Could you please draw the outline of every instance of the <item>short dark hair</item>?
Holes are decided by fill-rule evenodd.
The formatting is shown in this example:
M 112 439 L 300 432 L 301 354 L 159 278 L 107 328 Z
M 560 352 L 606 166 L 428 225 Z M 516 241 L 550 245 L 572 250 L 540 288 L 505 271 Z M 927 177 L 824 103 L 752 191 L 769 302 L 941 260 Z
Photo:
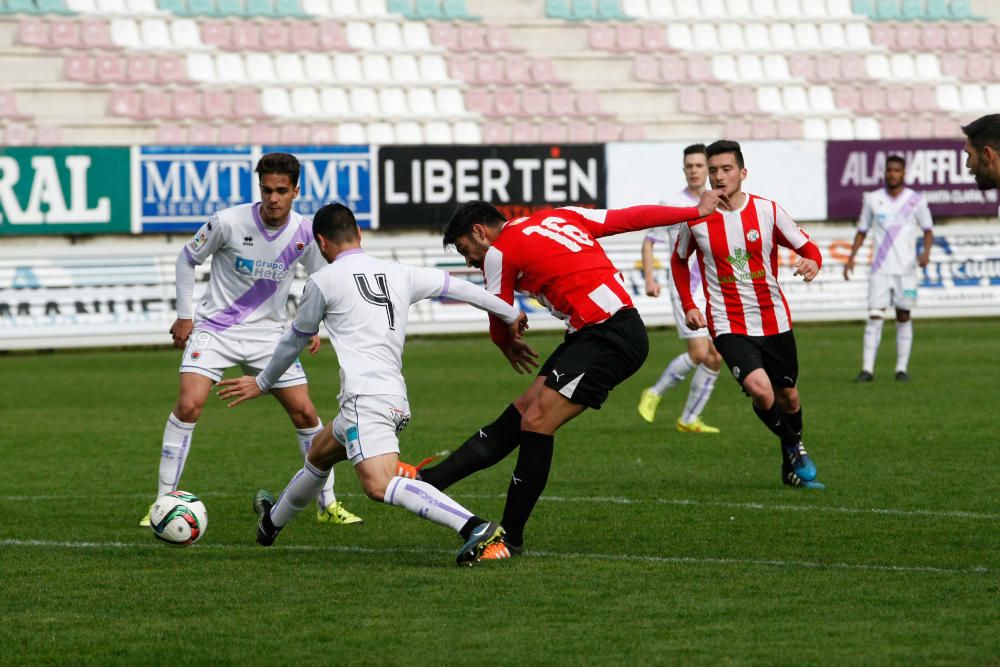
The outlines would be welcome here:
M 689 155 L 698 154 L 706 154 L 706 148 L 705 144 L 701 143 L 698 143 L 687 146 L 683 151 L 683 154 L 685 157 Z
M 455 243 L 457 239 L 469 233 L 474 224 L 485 224 L 489 226 L 493 226 L 504 223 L 506 219 L 500 211 L 487 202 L 477 200 L 462 204 L 454 213 L 444 229 L 443 234 L 443 245 L 447 246 Z
M 300 164 L 297 158 L 292 154 L 276 152 L 263 155 L 257 164 L 255 171 L 260 177 L 266 174 L 280 174 L 287 175 L 293 187 L 297 186 L 299 180 L 300 170 Z
M 339 203 L 333 203 L 323 206 L 318 210 L 313 219 L 313 231 L 314 237 L 322 236 L 328 240 L 339 244 L 356 240 L 359 236 L 357 222 L 351 209 Z
M 982 150 L 986 146 L 996 149 L 1000 148 L 1000 114 L 988 114 L 960 128 L 967 137 L 972 146 L 978 150 Z
M 896 154 L 891 154 L 886 159 L 886 163 L 887 167 L 890 162 L 896 162 L 900 164 L 905 170 L 906 166 L 906 163 L 904 158 L 900 155 Z
M 708 145 L 705 150 L 707 159 L 718 155 L 728 153 L 733 153 L 740 169 L 743 169 L 745 165 L 743 154 L 739 143 L 731 140 L 718 140 Z

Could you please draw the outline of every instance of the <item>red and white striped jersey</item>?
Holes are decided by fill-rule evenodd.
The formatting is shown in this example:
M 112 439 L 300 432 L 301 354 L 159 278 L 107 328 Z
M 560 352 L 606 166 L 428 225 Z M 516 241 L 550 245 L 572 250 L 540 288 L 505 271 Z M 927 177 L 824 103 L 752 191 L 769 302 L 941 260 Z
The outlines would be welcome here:
M 486 253 L 483 268 L 487 290 L 512 304 L 516 291 L 529 293 L 549 309 L 553 315 L 565 321 L 571 331 L 602 322 L 621 309 L 633 305 L 623 278 L 595 239 L 608 235 L 677 223 L 698 218 L 697 207 L 637 206 L 618 210 L 587 209 L 574 207 L 545 210 L 506 222 Z M 491 315 L 491 337 L 497 345 L 503 347 L 509 342 L 507 326 Z
M 728 333 L 755 336 L 775 335 L 792 329 L 791 313 L 777 280 L 779 245 L 792 249 L 803 256 L 821 263 L 820 251 L 783 209 L 774 202 L 748 193 L 743 207 L 736 211 L 718 211 L 682 226 L 671 260 L 675 281 L 685 313 L 696 307 L 685 275 L 688 270 L 688 258 L 696 252 L 703 279 L 703 288 L 707 304 L 705 316 L 712 337 Z

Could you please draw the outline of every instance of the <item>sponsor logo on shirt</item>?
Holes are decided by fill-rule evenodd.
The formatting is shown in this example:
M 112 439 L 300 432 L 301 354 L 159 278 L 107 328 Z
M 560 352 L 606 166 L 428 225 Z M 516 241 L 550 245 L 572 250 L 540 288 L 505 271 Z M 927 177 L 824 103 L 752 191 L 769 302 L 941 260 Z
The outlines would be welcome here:
M 756 279 L 763 278 L 766 274 L 765 270 L 761 269 L 756 271 L 747 271 L 747 264 L 750 258 L 750 254 L 742 248 L 737 248 L 731 255 L 726 258 L 735 271 L 732 276 L 719 276 L 718 280 L 720 284 L 728 284 L 738 282 L 750 282 Z
M 250 277 L 256 279 L 267 279 L 277 281 L 283 280 L 288 274 L 288 268 L 283 263 L 265 260 L 255 260 L 251 258 L 237 257 L 235 261 L 235 269 L 238 274 Z
M 199 231 L 192 239 L 189 243 L 189 247 L 194 251 L 197 251 L 207 243 L 207 234 L 203 231 Z
M 243 246 L 250 247 L 254 246 L 253 245 L 253 237 L 248 235 L 243 238 Z

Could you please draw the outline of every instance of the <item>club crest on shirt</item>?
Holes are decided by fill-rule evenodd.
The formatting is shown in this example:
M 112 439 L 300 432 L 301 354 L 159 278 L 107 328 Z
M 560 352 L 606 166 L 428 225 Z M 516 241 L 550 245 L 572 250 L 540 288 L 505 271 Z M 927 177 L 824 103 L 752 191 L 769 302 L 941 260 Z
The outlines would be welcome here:
M 191 359 L 195 361 L 196 361 L 201 357 L 202 353 L 199 351 L 193 351 L 191 355 Z
M 194 251 L 197 251 L 206 244 L 208 239 L 207 234 L 203 231 L 199 231 L 192 239 L 189 243 L 189 247 Z
M 295 243 L 295 250 L 297 254 L 301 254 L 303 251 L 305 247 L 305 243 L 300 241 Z
M 758 231 L 752 228 L 746 235 L 747 240 L 752 243 L 757 241 L 761 237 Z

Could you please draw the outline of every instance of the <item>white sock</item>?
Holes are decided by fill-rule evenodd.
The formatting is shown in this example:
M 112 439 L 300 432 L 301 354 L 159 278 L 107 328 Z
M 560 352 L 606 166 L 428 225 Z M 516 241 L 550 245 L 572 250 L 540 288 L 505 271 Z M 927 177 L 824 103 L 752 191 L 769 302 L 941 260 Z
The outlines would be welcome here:
M 695 366 L 689 355 L 685 352 L 674 358 L 663 372 L 656 384 L 652 387 L 652 391 L 659 395 L 683 381 L 687 375 Z
M 161 446 L 161 458 L 159 466 L 158 489 L 157 496 L 176 490 L 184 467 L 196 423 L 187 423 L 180 420 L 171 413 L 166 423 Z
M 474 514 L 431 485 L 422 481 L 395 477 L 389 483 L 385 492 L 384 503 L 401 507 L 419 516 L 459 532 Z
M 693 375 L 686 404 L 681 419 L 683 423 L 691 423 L 700 416 L 712 393 L 719 373 L 708 368 L 704 364 L 700 364 Z
M 912 320 L 908 320 L 907 322 L 896 322 L 896 340 L 897 354 L 896 371 L 907 371 L 912 346 L 913 334 Z
M 873 374 L 877 350 L 880 344 L 884 320 L 880 318 L 870 318 L 866 324 L 863 341 L 864 341 L 862 370 Z
M 303 429 L 297 429 L 296 432 L 300 451 L 304 460 L 306 459 L 313 439 L 323 428 L 323 424 L 320 420 L 318 425 L 314 427 Z M 323 487 L 318 493 L 316 497 L 317 506 L 320 510 L 324 509 L 336 500 L 334 489 L 335 474 L 332 467 L 329 476 Z
M 328 473 L 320 470 L 307 461 L 305 461 L 303 468 L 295 474 L 283 491 L 271 511 L 271 521 L 277 528 L 286 525 L 314 499 L 328 477 Z

